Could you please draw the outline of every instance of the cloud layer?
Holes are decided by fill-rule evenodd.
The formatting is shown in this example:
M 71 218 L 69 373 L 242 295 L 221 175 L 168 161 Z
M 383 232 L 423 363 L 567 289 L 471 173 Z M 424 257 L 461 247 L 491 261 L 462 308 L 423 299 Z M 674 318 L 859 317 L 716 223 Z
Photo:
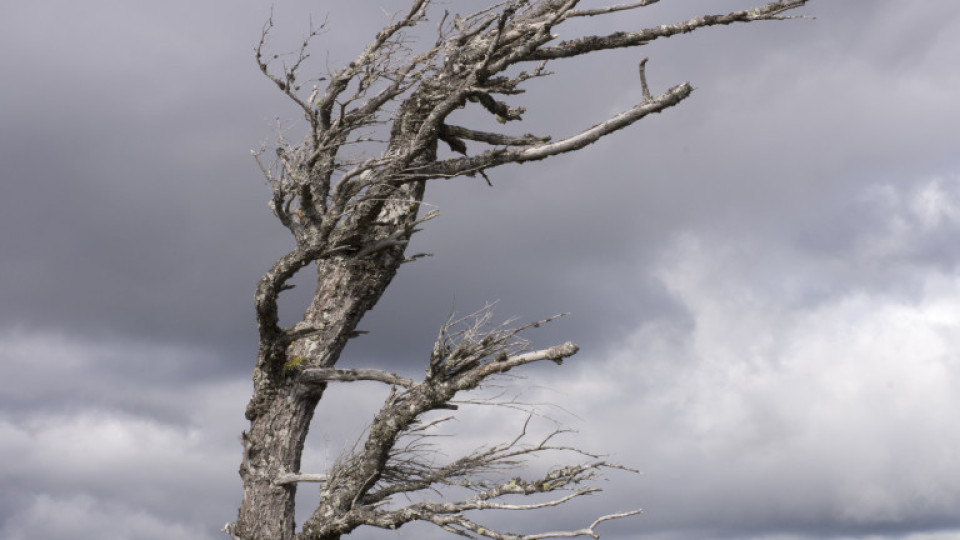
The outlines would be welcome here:
M 960 399 L 960 170 L 956 142 L 960 6 L 948 0 L 926 1 L 922 10 L 902 2 L 813 2 L 804 10 L 818 19 L 715 29 L 556 67 L 557 75 L 515 99 L 529 110 L 523 131 L 569 134 L 630 106 L 640 97 L 635 64 L 644 55 L 654 92 L 690 79 L 698 90 L 682 105 L 570 157 L 492 172 L 493 188 L 471 178 L 433 185 L 426 198 L 443 212 L 416 240 L 412 249 L 436 254 L 404 269 L 344 356 L 344 364 L 382 366 L 416 377 L 439 325 L 451 308 L 465 313 L 499 297 L 497 314 L 532 319 L 567 311 L 573 314 L 529 336 L 540 346 L 573 338 L 583 351 L 562 367 L 535 368 L 518 385 L 527 401 L 560 403 L 544 412 L 581 431 L 573 440 L 643 471 L 643 476 L 611 475 L 606 493 L 563 512 L 495 518 L 525 531 L 584 526 L 597 514 L 643 506 L 640 518 L 602 525 L 605 538 L 780 540 L 941 540 L 960 536 L 960 437 L 951 420 Z M 267 191 L 247 153 L 269 139 L 275 116 L 296 132 L 295 113 L 258 74 L 250 53 L 271 6 L 257 0 L 197 5 L 179 0 L 148 6 L 102 0 L 78 5 L 60 0 L 9 5 L 4 45 L 0 86 L 0 254 L 0 535 L 4 538 L 222 538 L 217 529 L 234 517 L 239 496 L 239 436 L 256 344 L 251 299 L 255 280 L 291 243 L 266 210 Z M 322 403 L 303 467 L 316 473 L 357 437 L 383 396 L 373 384 L 333 388 Z M 401 0 L 331 10 L 314 68 L 335 66 L 359 51 L 390 11 L 406 5 Z M 586 21 L 585 31 L 599 33 L 747 6 L 738 0 L 697 0 L 649 6 L 634 20 Z M 448 453 L 512 436 L 522 419 L 481 408 L 453 423 Z M 317 7 L 308 1 L 275 6 L 277 52 L 295 47 Z M 313 277 L 303 274 L 282 316 L 298 317 Z M 428 526 L 401 529 L 400 538 L 442 538 Z M 302 488 L 301 520 L 315 490 Z

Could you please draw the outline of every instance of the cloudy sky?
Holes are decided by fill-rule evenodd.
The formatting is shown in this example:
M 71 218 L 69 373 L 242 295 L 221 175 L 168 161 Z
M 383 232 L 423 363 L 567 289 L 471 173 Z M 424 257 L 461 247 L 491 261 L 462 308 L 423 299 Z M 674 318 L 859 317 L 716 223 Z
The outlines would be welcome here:
M 611 475 L 604 494 L 559 513 L 502 518 L 526 531 L 585 526 L 599 513 L 643 507 L 643 516 L 602 526 L 606 539 L 944 540 L 960 534 L 960 335 L 960 70 L 960 3 L 950 0 L 813 0 L 803 11 L 811 20 L 725 27 L 552 67 L 558 73 L 516 101 L 529 109 L 525 131 L 566 135 L 633 105 L 641 98 L 635 63 L 645 55 L 654 92 L 689 79 L 698 90 L 684 103 L 571 156 L 491 172 L 494 188 L 469 177 L 431 186 L 426 199 L 442 211 L 411 246 L 436 255 L 405 267 L 342 360 L 344 365 L 374 365 L 416 376 L 438 327 L 451 309 L 466 313 L 498 298 L 497 315 L 533 319 L 568 310 L 572 315 L 529 336 L 537 346 L 573 339 L 583 350 L 562 368 L 544 365 L 510 388 L 526 401 L 562 403 L 545 414 L 580 432 L 569 440 L 641 470 L 643 476 Z M 3 3 L 0 68 L 0 537 L 6 539 L 217 539 L 239 503 L 239 442 L 256 345 L 251 293 L 260 274 L 292 244 L 265 205 L 269 193 L 248 151 L 272 140 L 276 118 L 295 133 L 298 114 L 257 70 L 251 54 L 272 4 L 268 1 L 9 0 Z M 290 50 L 314 22 L 330 22 L 317 44 L 318 70 L 355 55 L 402 0 L 368 2 L 277 1 L 275 51 Z M 358 434 L 381 398 L 380 387 L 359 385 L 334 388 L 320 406 L 303 470 L 316 473 Z M 704 13 L 751 7 L 749 0 L 667 0 L 643 10 L 571 29 L 595 34 L 671 22 Z M 480 409 L 452 425 L 460 447 L 507 435 L 523 420 L 503 411 Z M 292 294 L 282 313 L 291 319 L 305 306 L 306 298 Z M 428 528 L 401 530 L 399 538 L 441 538 Z M 315 489 L 301 488 L 304 513 Z M 465 10 L 482 4 L 472 1 L 445 7 Z M 360 538 L 398 537 L 362 530 Z

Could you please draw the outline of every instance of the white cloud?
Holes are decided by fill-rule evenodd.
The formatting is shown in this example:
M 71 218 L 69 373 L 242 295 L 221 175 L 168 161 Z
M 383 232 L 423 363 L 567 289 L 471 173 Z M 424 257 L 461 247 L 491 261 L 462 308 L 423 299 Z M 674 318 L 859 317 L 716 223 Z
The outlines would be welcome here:
M 3 525 L 0 529 L 0 535 L 7 540 L 54 540 L 66 538 L 95 538 L 103 540 L 127 540 L 131 539 L 146 540 L 166 540 L 170 539 L 197 540 L 215 538 L 197 528 L 171 522 L 137 508 L 122 504 L 108 504 L 88 496 L 58 497 L 41 495 L 34 497 L 26 509 Z
M 583 266 L 562 294 L 540 293 L 568 309 L 566 295 L 581 294 L 627 304 L 645 296 L 629 290 L 623 246 L 635 242 L 651 252 L 674 230 L 700 227 L 665 251 L 656 275 L 687 313 L 687 319 L 651 321 L 602 357 L 589 349 L 557 371 L 542 395 L 587 419 L 582 439 L 590 448 L 616 450 L 620 460 L 646 470 L 646 477 L 620 479 L 610 486 L 626 506 L 643 505 L 648 514 L 631 522 L 657 540 L 714 537 L 689 533 L 690 528 L 740 530 L 739 540 L 811 540 L 824 535 L 795 532 L 808 526 L 925 528 L 934 522 L 956 522 L 960 479 L 951 414 L 957 407 L 959 181 L 945 177 L 929 182 L 903 181 L 902 171 L 942 172 L 954 162 L 958 71 L 949 69 L 958 53 L 956 4 L 936 1 L 923 10 L 892 0 L 866 12 L 856 3 L 810 3 L 819 20 L 731 29 L 720 54 L 704 54 L 703 42 L 662 42 L 675 52 L 690 43 L 688 57 L 652 54 L 651 84 L 662 85 L 691 76 L 700 89 L 683 107 L 539 172 L 552 188 L 495 177 L 496 190 L 456 195 L 468 217 L 462 231 L 443 226 L 453 245 L 435 251 L 460 265 L 438 271 L 484 299 L 530 288 L 518 269 L 533 251 L 538 283 Z M 237 436 L 249 380 L 196 380 L 188 366 L 203 366 L 208 352 L 130 342 L 89 340 L 41 331 L 0 333 L 0 494 L 23 510 L 0 525 L 4 538 L 139 538 L 195 538 L 232 517 L 239 493 Z M 245 65 L 266 11 L 213 29 L 201 16 L 171 51 L 134 55 L 165 62 L 194 49 L 189 73 L 216 64 L 209 77 L 232 84 L 208 85 L 219 106 L 271 91 L 225 75 L 224 66 Z M 81 320 L 100 304 L 107 324 L 176 319 L 199 308 L 158 312 L 154 301 L 145 320 L 101 304 L 112 297 L 136 307 L 140 295 L 117 295 L 116 283 L 95 284 L 118 268 L 136 268 L 137 250 L 115 249 L 124 255 L 57 294 L 59 274 L 31 284 L 14 279 L 28 307 L 71 320 L 71 305 L 82 306 Z M 369 419 L 379 399 L 362 388 L 346 387 L 350 397 L 324 399 L 304 464 L 320 470 L 358 431 L 354 418 Z M 27 240 L 60 258 L 14 262 L 21 268 L 61 268 L 64 252 L 36 235 L 47 223 L 69 223 L 77 253 L 103 250 L 104 236 L 83 220 L 35 213 Z M 70 95 L 88 106 L 60 108 L 70 117 L 112 118 L 101 105 L 124 106 L 96 83 L 130 62 L 129 46 L 111 63 L 67 62 L 106 76 L 77 82 Z M 634 103 L 638 94 L 635 70 L 623 70 L 623 100 L 587 102 L 556 91 L 541 96 L 564 107 L 530 107 L 548 118 L 590 122 L 612 102 Z M 499 411 L 484 411 L 453 424 L 465 448 L 511 436 L 518 424 L 500 420 Z M 155 169 L 162 190 L 188 183 L 188 203 L 235 233 L 237 220 L 216 219 L 218 206 L 196 174 Z M 73 172 L 94 170 L 84 160 L 113 145 L 76 145 L 101 138 L 66 136 L 54 161 Z M 138 194 L 148 185 L 109 171 L 129 171 L 110 158 L 97 178 L 61 174 L 75 185 L 108 185 Z M 47 38 L 24 62 L 63 78 L 57 62 L 37 61 L 64 52 Z M 185 95 L 181 87 L 152 89 L 144 112 L 166 111 Z M 429 276 L 400 303 L 405 310 L 440 296 L 435 276 Z M 111 44 L 101 35 L 78 40 L 70 31 L 20 34 L 65 36 L 79 56 Z M 853 535 L 845 539 L 941 540 L 960 537 L 954 533 Z M 18 156 L 33 156 L 27 149 L 51 148 L 49 130 L 26 130 Z M 171 194 L 147 189 L 152 195 L 138 211 L 169 217 Z M 368 15 L 352 8 L 331 19 L 353 39 L 365 40 L 353 25 Z M 621 69 L 569 70 L 574 96 L 593 72 L 614 78 Z M 122 74 L 125 81 L 178 80 L 150 61 L 150 74 Z M 850 205 L 864 215 L 841 214 L 866 177 L 881 181 Z M 522 313 L 552 313 L 535 294 L 525 294 Z M 110 124 L 116 133 L 161 132 L 161 125 L 139 122 L 139 128 Z M 789 243 L 806 226 L 817 231 L 815 246 Z M 50 83 L 38 103 L 59 103 L 59 85 Z M 27 113 L 23 125 L 48 125 L 54 116 Z M 12 110 L 27 111 L 36 91 L 24 91 Z M 779 34 L 775 41 L 733 38 L 760 31 Z M 202 175 L 233 179 L 217 161 Z M 742 533 L 742 529 L 792 529 L 785 534 Z M 181 111 L 216 110 L 199 102 L 176 107 Z M 393 358 L 399 338 L 386 340 L 384 357 Z M 177 243 L 148 242 L 156 256 Z M 818 229 L 810 221 L 817 212 L 833 219 Z M 208 285 L 190 299 L 210 305 Z M 296 23 L 287 23 L 285 38 L 300 39 Z M 112 34 L 129 35 L 131 25 L 113 24 Z M 624 155 L 641 157 L 619 174 Z M 160 17 L 163 25 L 178 20 L 171 10 Z M 96 122 L 75 122 L 88 136 Z M 244 34 L 237 49 L 227 34 Z M 335 31 L 323 43 L 342 44 Z M 736 75 L 725 83 L 709 74 Z M 242 51 L 225 61 L 224 50 Z
M 708 527 L 718 530 L 769 529 L 800 533 L 815 524 L 871 528 L 960 520 L 960 433 L 955 428 L 955 413 L 960 407 L 960 280 L 955 268 L 912 263 L 915 285 L 908 296 L 886 282 L 822 294 L 822 281 L 844 276 L 838 265 L 851 272 L 898 257 L 935 228 L 947 227 L 956 239 L 957 183 L 934 178 L 911 189 L 878 188 L 890 213 L 890 228 L 859 234 L 845 262 L 807 252 L 793 245 L 752 238 L 730 241 L 704 234 L 681 235 L 664 253 L 655 274 L 687 312 L 686 321 L 661 321 L 644 326 L 604 358 L 587 355 L 573 361 L 577 374 L 564 370 L 550 379 L 572 409 L 589 421 L 582 429 L 585 439 L 617 452 L 618 459 L 645 470 L 645 478 L 614 488 L 648 508 L 640 527 Z
M 0 414 L 0 492 L 4 501 L 3 538 L 216 538 L 215 532 L 234 515 L 240 484 L 236 471 L 240 456 L 238 435 L 243 426 L 242 409 L 251 384 L 238 380 L 182 380 L 158 370 L 156 379 L 144 376 L 151 364 L 212 360 L 196 350 L 121 341 L 79 339 L 52 332 L 8 332 L 0 336 L 3 363 L 0 374 L 7 383 L 0 395 L 7 407 Z M 32 395 L 47 396 L 44 407 L 24 407 Z
M 867 218 L 846 231 L 842 251 L 825 250 L 761 230 L 732 240 L 727 234 L 691 233 L 674 238 L 651 272 L 687 314 L 683 318 L 652 321 L 602 355 L 587 349 L 560 369 L 538 370 L 522 400 L 558 403 L 571 412 L 544 408 L 582 431 L 573 441 L 592 450 L 614 452 L 614 459 L 644 471 L 642 478 L 613 475 L 609 498 L 565 511 L 554 524 L 576 526 L 608 510 L 642 506 L 647 513 L 626 523 L 608 525 L 611 537 L 674 540 L 725 537 L 743 540 L 809 540 L 829 536 L 846 540 L 933 540 L 956 537 L 960 531 L 934 532 L 938 526 L 960 523 L 960 436 L 953 417 L 960 404 L 960 276 L 951 262 L 915 256 L 916 247 L 938 237 L 955 240 L 960 233 L 960 181 L 941 176 L 911 183 L 871 185 L 855 194 L 852 202 Z M 449 428 L 467 434 L 444 448 L 451 453 L 511 436 L 516 426 L 504 410 L 469 411 Z M 843 219 L 849 203 L 825 210 L 825 219 Z M 539 517 L 515 517 L 532 531 Z M 622 283 L 623 295 L 629 297 L 630 284 Z M 638 270 L 638 283 L 649 270 Z

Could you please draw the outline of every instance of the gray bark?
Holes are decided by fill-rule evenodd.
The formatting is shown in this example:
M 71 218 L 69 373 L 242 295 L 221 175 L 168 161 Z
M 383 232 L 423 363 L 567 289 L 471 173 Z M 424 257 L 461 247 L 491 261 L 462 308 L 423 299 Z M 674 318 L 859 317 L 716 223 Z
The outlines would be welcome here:
M 243 540 L 336 539 L 364 525 L 393 529 L 414 520 L 427 521 L 452 532 L 498 539 L 595 536 L 598 523 L 637 514 L 633 511 L 605 515 L 583 530 L 523 536 L 493 530 L 468 519 L 463 512 L 490 508 L 532 509 L 556 505 L 597 489 L 578 487 L 602 468 L 619 467 L 581 450 L 552 443 L 553 436 L 531 445 L 524 437 L 434 466 L 403 453 L 403 439 L 423 436 L 422 416 L 431 411 L 455 409 L 454 396 L 478 387 L 489 378 L 538 360 L 560 362 L 578 351 L 572 342 L 533 352 L 517 335 L 524 328 L 490 327 L 488 312 L 444 326 L 429 357 L 425 379 L 419 381 L 374 369 L 342 370 L 334 367 L 365 313 L 375 306 L 406 258 L 405 250 L 418 225 L 434 216 L 418 214 L 428 180 L 479 174 L 503 164 L 535 161 L 580 149 L 647 116 L 679 104 L 693 92 L 690 83 L 679 83 L 660 95 L 650 94 L 643 60 L 640 64 L 640 96 L 636 106 L 558 141 L 548 135 L 514 135 L 447 124 L 447 117 L 459 107 L 479 107 L 503 123 L 520 121 L 524 111 L 496 98 L 521 93 L 526 80 L 548 76 L 547 62 L 608 49 L 641 46 L 653 40 L 716 25 L 787 18 L 782 13 L 804 5 L 807 0 L 784 0 L 748 10 L 602 36 L 589 36 L 558 42 L 553 30 L 568 20 L 639 9 L 657 0 L 578 10 L 576 0 L 508 1 L 467 16 L 443 17 L 436 41 L 419 52 L 410 50 L 403 31 L 428 20 L 429 0 L 412 0 L 409 11 L 397 15 L 355 60 L 329 77 L 323 88 L 301 89 L 299 73 L 316 30 L 305 40 L 296 61 L 276 72 L 265 57 L 271 21 L 265 29 L 256 56 L 261 71 L 300 108 L 310 127 L 306 139 L 293 145 L 280 138 L 275 161 L 266 162 L 263 151 L 254 154 L 272 189 L 271 210 L 294 237 L 295 249 L 275 262 L 256 287 L 255 302 L 260 344 L 253 376 L 254 390 L 245 414 L 251 425 L 242 435 L 243 498 L 237 521 L 224 530 Z M 310 422 L 327 384 L 357 380 L 378 381 L 395 387 L 372 423 L 362 446 L 324 474 L 301 473 L 300 461 Z M 538 479 L 488 480 L 482 474 L 547 450 L 573 452 L 590 459 L 582 465 L 555 469 Z M 296 273 L 312 265 L 318 276 L 312 301 L 300 322 L 286 329 L 279 325 L 278 298 Z M 448 485 L 470 485 L 476 496 L 461 501 L 385 506 L 396 495 L 414 494 Z M 293 519 L 298 482 L 320 482 L 321 502 L 299 532 Z M 389 127 L 380 153 L 361 158 L 348 158 L 343 149 L 361 141 L 383 124 Z M 506 494 L 555 494 L 548 503 L 509 505 L 497 500 Z M 460 156 L 438 160 L 438 144 L 444 143 Z

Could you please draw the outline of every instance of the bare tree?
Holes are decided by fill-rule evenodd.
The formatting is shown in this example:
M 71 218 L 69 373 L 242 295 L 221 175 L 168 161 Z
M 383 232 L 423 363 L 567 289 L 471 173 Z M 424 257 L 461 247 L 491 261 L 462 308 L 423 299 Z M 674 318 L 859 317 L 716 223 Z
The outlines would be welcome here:
M 305 139 L 293 145 L 281 138 L 269 160 L 262 151 L 254 154 L 272 189 L 271 210 L 295 238 L 296 247 L 273 264 L 256 286 L 255 303 L 260 338 L 253 394 L 245 413 L 251 427 L 242 434 L 243 454 L 240 471 L 244 492 L 238 519 L 224 531 L 243 540 L 286 539 L 337 539 L 363 525 L 393 529 L 412 521 L 425 521 L 466 537 L 529 539 L 584 536 L 598 537 L 597 524 L 638 513 L 633 511 L 603 516 L 582 530 L 527 535 L 496 531 L 478 523 L 464 512 L 487 509 L 533 509 L 557 505 L 597 490 L 585 483 L 603 469 L 617 466 L 576 448 L 560 445 L 552 435 L 531 444 L 526 436 L 439 464 L 424 454 L 423 438 L 438 420 L 427 419 L 431 411 L 456 409 L 455 398 L 497 375 L 540 360 L 560 362 L 578 351 L 571 342 L 532 351 L 518 333 L 528 327 L 490 326 L 488 310 L 444 325 L 428 358 L 425 376 L 419 381 L 377 369 L 339 369 L 334 366 L 365 312 L 375 305 L 401 265 L 420 256 L 404 254 L 411 236 L 436 213 L 419 212 L 428 180 L 480 175 L 502 164 L 535 161 L 582 148 L 653 113 L 675 106 L 691 94 L 692 85 L 683 82 L 656 96 L 648 90 L 644 59 L 639 66 L 641 95 L 637 105 L 570 136 L 516 135 L 448 123 L 451 113 L 466 106 L 487 112 L 502 124 L 521 121 L 524 109 L 497 98 L 522 93 L 527 80 L 549 76 L 548 63 L 610 49 L 642 46 L 654 40 L 717 25 L 790 18 L 783 13 L 806 4 L 806 0 L 782 0 L 751 9 L 611 34 L 560 38 L 556 32 L 568 21 L 640 9 L 659 0 L 644 0 L 590 9 L 578 8 L 578 0 L 507 0 L 467 16 L 439 14 L 435 38 L 414 40 L 411 31 L 433 15 L 429 0 L 412 0 L 408 11 L 396 14 L 353 61 L 311 85 L 300 77 L 314 30 L 289 63 L 278 67 L 265 49 L 272 21 L 265 28 L 255 56 L 262 72 L 303 111 L 308 127 Z M 300 472 L 301 455 L 311 419 L 328 383 L 359 380 L 378 381 L 392 388 L 361 442 L 323 474 Z M 296 273 L 313 263 L 317 269 L 316 292 L 301 321 L 289 327 L 279 326 L 278 299 Z M 581 455 L 583 464 L 555 468 L 535 479 L 503 478 L 526 457 L 556 450 Z M 317 507 L 298 533 L 294 519 L 295 493 L 300 482 L 319 482 L 321 497 Z M 466 488 L 470 496 L 443 502 L 417 501 L 415 494 L 449 488 Z M 530 504 L 507 504 L 505 496 L 543 494 Z M 442 141 L 452 152 L 437 151 Z

